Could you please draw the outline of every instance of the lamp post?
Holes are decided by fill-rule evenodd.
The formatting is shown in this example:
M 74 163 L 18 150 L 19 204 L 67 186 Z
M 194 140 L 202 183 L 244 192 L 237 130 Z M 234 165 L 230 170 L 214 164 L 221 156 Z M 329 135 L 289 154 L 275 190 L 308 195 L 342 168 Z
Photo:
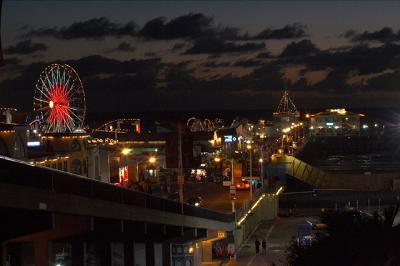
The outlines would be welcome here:
M 249 171 L 250 177 L 250 183 L 251 181 L 250 188 L 250 198 L 252 201 L 253 195 L 253 184 L 252 180 L 253 182 L 252 166 L 252 147 L 250 144 L 245 147 L 249 150 L 249 159 L 250 173 Z
M 261 158 L 259 159 L 260 167 L 260 176 L 261 186 L 262 188 L 264 187 L 264 183 L 263 168 L 263 159 Z
M 121 150 L 122 158 L 121 157 L 122 164 L 121 162 L 123 169 L 123 173 L 119 172 L 119 174 L 120 182 L 122 186 L 127 185 L 124 183 L 128 181 L 126 180 L 125 179 L 129 178 L 125 175 L 127 175 L 126 171 L 128 167 L 128 165 L 126 157 L 131 154 L 132 150 L 131 148 L 124 148 Z M 121 171 L 121 165 L 119 170 Z
M 234 182 L 234 160 L 233 158 L 231 159 L 225 159 L 231 163 L 231 181 L 230 188 L 232 188 L 232 185 L 235 190 L 236 190 Z M 232 212 L 235 213 L 235 200 L 232 196 L 231 198 Z M 221 158 L 217 157 L 213 159 L 215 160 L 214 161 L 218 163 L 219 162 L 221 161 Z

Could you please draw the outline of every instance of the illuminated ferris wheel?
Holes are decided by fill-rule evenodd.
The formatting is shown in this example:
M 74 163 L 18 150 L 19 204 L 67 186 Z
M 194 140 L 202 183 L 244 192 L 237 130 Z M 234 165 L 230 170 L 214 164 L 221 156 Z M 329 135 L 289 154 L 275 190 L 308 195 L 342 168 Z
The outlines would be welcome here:
M 71 133 L 82 127 L 86 111 L 84 90 L 83 85 L 76 71 L 71 66 L 64 64 L 52 64 L 43 70 L 35 86 L 34 99 L 34 108 L 35 116 L 40 122 L 42 131 L 48 133 Z

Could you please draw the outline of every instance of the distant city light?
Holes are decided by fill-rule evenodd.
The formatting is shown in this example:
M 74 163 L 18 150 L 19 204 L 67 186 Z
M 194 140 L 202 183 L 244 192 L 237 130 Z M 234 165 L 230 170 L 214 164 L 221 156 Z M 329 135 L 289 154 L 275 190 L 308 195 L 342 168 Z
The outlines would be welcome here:
M 220 162 L 221 159 L 219 157 L 215 157 L 217 158 L 214 158 L 215 163 L 216 162 Z
M 40 141 L 28 141 L 27 144 L 28 147 L 36 147 L 40 146 Z
M 368 125 L 366 124 L 364 124 L 363 127 L 363 129 L 368 129 Z

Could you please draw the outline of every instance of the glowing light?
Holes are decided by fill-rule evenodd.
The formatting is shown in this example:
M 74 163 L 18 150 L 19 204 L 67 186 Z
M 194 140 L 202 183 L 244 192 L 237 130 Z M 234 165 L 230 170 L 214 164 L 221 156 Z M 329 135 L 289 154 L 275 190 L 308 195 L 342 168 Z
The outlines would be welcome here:
M 36 147 L 40 146 L 40 142 L 38 141 L 28 141 L 27 144 L 28 147 Z
M 263 161 L 262 157 L 261 159 L 260 157 L 259 162 L 262 163 Z
M 283 188 L 282 185 L 275 194 L 276 196 L 280 194 L 282 192 Z
M 154 164 L 156 162 L 156 158 L 154 157 L 150 157 L 148 161 L 150 162 L 148 163 Z
M 189 253 L 193 253 L 194 250 L 192 246 L 189 248 Z
M 247 145 L 246 147 L 247 149 L 251 149 L 253 147 L 251 145 Z
M 217 157 L 215 158 L 214 159 L 215 162 L 220 162 L 222 160 L 218 157 Z
M 345 115 L 347 111 L 343 108 L 339 108 L 341 109 L 330 109 L 328 110 L 332 113 L 336 113 L 341 115 Z
M 122 149 L 121 153 L 124 155 L 129 155 L 132 151 L 133 150 L 129 148 L 126 148 Z
M 49 103 L 49 107 L 52 108 L 54 107 L 54 102 L 51 100 Z

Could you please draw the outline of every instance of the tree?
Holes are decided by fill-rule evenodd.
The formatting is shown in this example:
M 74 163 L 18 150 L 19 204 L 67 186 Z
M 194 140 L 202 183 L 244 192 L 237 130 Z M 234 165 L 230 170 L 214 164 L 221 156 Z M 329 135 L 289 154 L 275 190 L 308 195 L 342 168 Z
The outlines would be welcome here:
M 301 246 L 297 245 L 297 241 L 293 240 L 287 251 L 288 253 L 288 264 L 295 266 L 331 265 L 350 266 L 391 266 L 400 265 L 400 225 L 393 226 L 394 220 L 399 208 L 399 205 L 385 209 L 383 217 L 375 213 L 372 215 L 353 210 L 347 210 L 339 212 L 327 212 L 322 214 L 321 218 L 321 222 L 327 224 L 327 230 L 323 233 L 316 237 L 310 246 Z

